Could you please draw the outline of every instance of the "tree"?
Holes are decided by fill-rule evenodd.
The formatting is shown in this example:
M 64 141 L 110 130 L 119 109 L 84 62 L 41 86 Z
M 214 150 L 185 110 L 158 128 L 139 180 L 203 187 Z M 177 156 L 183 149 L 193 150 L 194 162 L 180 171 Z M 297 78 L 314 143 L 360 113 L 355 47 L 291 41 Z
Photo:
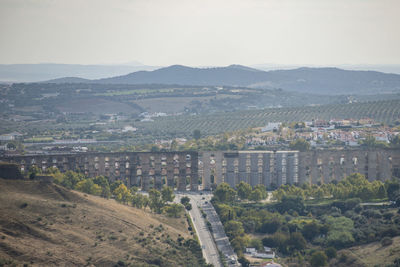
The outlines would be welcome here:
M 282 224 L 281 220 L 277 217 L 272 217 L 263 222 L 263 223 L 260 229 L 260 232 L 265 233 L 272 234 L 276 232 Z
M 98 185 L 100 186 L 102 191 L 101 190 L 100 196 L 108 199 L 111 195 L 111 191 L 108 179 L 104 176 L 96 176 L 93 180 L 94 184 Z
M 244 229 L 242 223 L 238 221 L 234 221 L 230 220 L 232 221 L 228 221 L 224 226 L 226 234 L 232 239 L 233 239 L 236 237 L 244 235 Z
M 151 210 L 157 213 L 161 213 L 164 203 L 161 197 L 161 193 L 157 190 L 153 188 L 154 189 L 149 190 L 149 205 Z
M 236 213 L 233 207 L 229 205 L 225 204 L 216 204 L 215 207 L 219 215 L 221 221 L 224 223 L 228 221 L 236 219 Z
M 378 189 L 377 193 L 377 197 L 378 199 L 382 199 L 387 197 L 387 194 L 385 186 L 382 184 L 381 184 Z
M 254 189 L 258 189 L 261 193 L 261 195 L 262 199 L 266 199 L 268 196 L 268 192 L 267 194 L 266 187 L 264 185 L 260 184 L 259 184 L 255 186 Z
M 312 267 L 319 267 L 326 266 L 327 264 L 327 258 L 326 254 L 322 251 L 317 251 L 312 254 L 310 261 Z
M 237 185 L 237 193 L 240 198 L 240 199 L 245 200 L 243 199 L 248 199 L 252 190 L 251 186 L 249 184 L 242 181 Z
M 389 200 L 395 200 L 400 191 L 400 184 L 398 180 L 394 179 L 391 180 L 386 182 L 385 185 L 387 193 Z
M 400 146 L 400 135 L 397 135 L 391 140 L 390 144 L 391 142 L 391 146 L 396 147 Z
M 238 258 L 238 262 L 240 263 L 242 267 L 246 267 L 250 266 L 250 262 L 251 261 L 247 260 L 243 255 Z
M 171 187 L 167 186 L 164 186 L 161 191 L 162 199 L 164 203 L 168 202 L 172 202 L 174 200 L 175 196 Z
M 99 185 L 95 184 L 93 184 L 90 190 L 90 194 L 98 196 L 101 196 L 103 191 L 103 190 Z
M 249 198 L 249 200 L 257 202 L 261 200 L 262 199 L 262 195 L 263 195 L 260 189 L 256 188 L 255 189 L 251 191 Z
M 300 232 L 292 232 L 288 241 L 288 245 L 290 246 L 292 250 L 302 250 L 306 248 L 306 241 L 303 236 Z
M 337 254 L 337 252 L 335 248 L 333 247 L 327 247 L 329 248 L 325 249 L 325 253 L 329 259 L 336 258 Z
M 76 184 L 80 181 L 84 179 L 84 176 L 75 172 L 71 171 L 67 171 L 64 175 L 63 180 L 62 178 L 61 185 L 63 186 L 71 189 L 75 188 Z
M 199 140 L 201 137 L 201 131 L 199 129 L 195 129 L 193 132 L 193 137 L 195 140 Z
M 180 203 L 185 206 L 190 203 L 190 198 L 186 196 L 185 196 L 181 198 Z
M 94 184 L 92 179 L 85 179 L 83 180 L 78 182 L 75 187 L 76 190 L 89 194 L 91 194 L 91 191 L 92 187 Z
M 114 196 L 115 194 L 115 199 L 119 202 L 126 203 L 130 200 L 131 196 L 130 192 L 124 184 L 120 184 L 113 192 Z
M 28 173 L 28 174 L 29 179 L 35 179 L 36 175 L 41 173 L 41 172 L 40 168 L 35 165 L 34 165 L 30 167 Z
M 303 226 L 302 233 L 305 238 L 310 241 L 312 241 L 320 232 L 320 225 L 318 225 L 315 221 L 311 221 L 313 222 L 308 223 Z
M 261 240 L 257 238 L 253 238 L 255 239 L 251 239 L 248 245 L 250 246 L 248 247 L 256 248 L 258 250 L 262 250 L 263 248 L 263 244 Z
M 304 202 L 302 197 L 298 196 L 292 196 L 290 195 L 286 196 L 286 195 L 282 197 L 281 202 L 280 202 L 276 204 L 276 208 L 281 214 L 290 210 L 296 211 L 299 214 L 303 214 L 304 210 Z
M 170 217 L 179 218 L 183 211 L 183 206 L 180 204 L 174 203 L 169 205 L 168 205 L 164 207 L 164 212 Z
M 298 150 L 302 152 L 307 151 L 310 149 L 310 143 L 305 140 L 305 139 L 300 138 L 293 141 L 289 144 L 290 149 L 294 150 Z
M 120 180 L 118 180 L 114 181 L 112 184 L 111 182 L 110 188 L 113 193 L 114 191 L 114 190 L 122 184 L 124 183 Z
M 226 183 L 222 183 L 220 184 L 219 184 L 214 192 L 214 195 L 220 202 L 225 203 L 230 203 L 234 201 L 236 196 L 236 191 Z

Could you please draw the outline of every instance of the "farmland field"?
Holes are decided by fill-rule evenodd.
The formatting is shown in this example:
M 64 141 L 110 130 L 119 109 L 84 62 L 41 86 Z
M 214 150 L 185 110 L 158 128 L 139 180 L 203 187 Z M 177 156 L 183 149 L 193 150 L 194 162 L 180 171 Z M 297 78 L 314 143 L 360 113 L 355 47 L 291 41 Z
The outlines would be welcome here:
M 225 98 L 230 98 L 235 99 L 240 98 L 240 96 L 234 95 L 228 95 L 220 94 L 215 96 L 190 97 L 173 97 L 153 98 L 149 98 L 133 101 L 132 102 L 138 105 L 148 112 L 157 112 L 174 113 L 183 112 L 187 108 L 193 105 L 205 103 L 209 102 L 211 100 L 219 100 Z
M 191 116 L 178 116 L 159 118 L 152 122 L 138 122 L 135 126 L 141 129 L 145 134 L 150 133 L 156 138 L 165 135 L 186 136 L 190 136 L 194 129 L 199 129 L 206 135 L 218 134 L 224 132 L 263 126 L 269 122 L 282 122 L 305 121 L 310 121 L 314 119 L 322 119 L 327 120 L 337 118 L 351 118 L 356 119 L 367 118 L 371 118 L 378 122 L 391 123 L 400 119 L 400 100 L 393 100 L 391 101 L 381 101 L 361 103 L 334 105 L 328 105 L 312 107 L 279 108 L 248 111 L 241 111 L 226 113 L 216 113 L 207 115 Z

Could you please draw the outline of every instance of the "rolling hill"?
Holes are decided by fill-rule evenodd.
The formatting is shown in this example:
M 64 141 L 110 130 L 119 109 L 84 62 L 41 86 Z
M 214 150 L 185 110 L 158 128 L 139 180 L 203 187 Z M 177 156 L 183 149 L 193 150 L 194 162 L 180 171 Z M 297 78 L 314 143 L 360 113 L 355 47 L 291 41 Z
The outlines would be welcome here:
M 121 65 L 91 65 L 69 64 L 44 63 L 38 64 L 0 64 L 0 81 L 11 82 L 36 82 L 46 80 L 55 79 L 61 77 L 68 77 L 75 76 L 88 79 L 98 79 L 104 77 L 109 77 L 126 74 L 136 71 L 143 70 L 152 70 L 157 69 L 157 67 L 144 65 L 138 62 L 132 62 L 131 64 Z
M 336 68 L 300 68 L 289 70 L 285 70 L 263 71 L 239 65 L 231 65 L 227 67 L 205 68 L 195 68 L 178 65 L 171 66 L 151 71 L 138 71 L 125 75 L 108 78 L 93 80 L 82 80 L 75 78 L 65 78 L 47 82 L 62 83 L 74 83 L 78 82 L 91 83 L 114 84 L 165 84 L 213 86 L 236 86 L 271 89 L 282 89 L 292 91 L 307 93 L 335 95 L 333 94 L 365 94 L 392 93 L 400 91 L 400 75 L 396 74 L 390 74 L 373 71 L 356 71 L 344 70 Z
M 185 218 L 175 219 L 153 214 L 108 200 L 78 192 L 68 190 L 60 186 L 37 181 L 17 180 L 8 180 L 0 179 L 0 265 L 5 264 L 21 266 L 25 264 L 32 266 L 184 266 L 203 266 L 200 248 L 194 252 L 192 247 L 186 245 L 185 241 L 192 238 L 187 229 L 188 225 Z

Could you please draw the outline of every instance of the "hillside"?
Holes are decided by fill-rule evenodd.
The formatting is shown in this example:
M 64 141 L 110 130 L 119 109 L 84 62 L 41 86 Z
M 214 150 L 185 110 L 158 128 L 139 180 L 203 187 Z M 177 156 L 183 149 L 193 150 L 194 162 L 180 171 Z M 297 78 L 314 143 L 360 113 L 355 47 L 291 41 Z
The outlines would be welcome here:
M 307 107 L 275 108 L 247 111 L 221 112 L 212 114 L 193 116 L 174 116 L 159 118 L 155 118 L 153 122 L 139 122 L 135 124 L 143 134 L 156 139 L 167 135 L 178 136 L 190 136 L 195 129 L 200 129 L 204 135 L 213 135 L 225 132 L 264 126 L 269 122 L 278 122 L 311 121 L 315 119 L 329 120 L 339 118 L 351 118 L 356 119 L 371 118 L 379 122 L 393 123 L 400 118 L 400 100 L 392 100 L 390 101 L 378 101 L 361 103 L 330 105 Z
M 188 246 L 191 236 L 187 231 L 186 219 L 172 219 L 150 213 L 117 203 L 113 200 L 106 200 L 101 198 L 67 190 L 57 185 L 41 183 L 36 181 L 0 180 L 0 264 L 6 262 L 18 264 L 29 264 L 29 266 L 115 266 L 159 266 L 201 266 L 201 251 Z M 176 240 L 181 237 L 185 239 L 181 243 Z
M 389 264 L 394 262 L 394 261 L 400 254 L 400 237 L 398 236 L 392 239 L 393 243 L 387 246 L 382 246 L 380 242 L 374 242 L 364 245 L 357 246 L 349 248 L 342 251 L 347 253 L 355 258 L 360 265 L 358 266 L 372 266 L 370 267 L 379 266 L 390 266 Z M 338 264 L 335 266 L 343 266 Z
M 132 64 L 122 65 L 90 65 L 68 64 L 43 63 L 41 64 L 0 64 L 0 81 L 19 82 L 36 82 L 46 80 L 55 79 L 61 77 L 67 77 L 76 76 L 88 79 L 97 79 L 101 78 L 127 74 L 135 71 L 144 70 L 155 70 L 157 67 L 143 65 L 138 62 L 133 62 Z
M 398 92 L 400 89 L 400 75 L 396 74 L 390 74 L 373 71 L 353 71 L 334 68 L 300 68 L 288 70 L 263 71 L 239 65 L 231 65 L 227 67 L 203 68 L 195 68 L 178 65 L 171 66 L 151 71 L 138 71 L 126 75 L 89 81 L 84 82 L 89 82 L 107 84 L 165 84 L 188 85 L 217 86 L 241 86 L 257 88 L 274 89 L 280 88 L 286 90 L 306 93 L 327 94 L 331 95 L 340 94 L 366 94 L 389 93 Z M 82 80 L 70 78 L 51 81 L 50 82 L 60 83 L 65 82 L 83 82 Z

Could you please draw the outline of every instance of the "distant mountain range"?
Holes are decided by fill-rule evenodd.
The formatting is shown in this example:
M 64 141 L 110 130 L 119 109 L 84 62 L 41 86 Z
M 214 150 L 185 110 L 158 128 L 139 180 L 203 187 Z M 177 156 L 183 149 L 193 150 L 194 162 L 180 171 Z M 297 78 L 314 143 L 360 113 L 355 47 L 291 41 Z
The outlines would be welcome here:
M 36 82 L 53 79 L 61 77 L 75 77 L 75 76 L 88 79 L 97 79 L 101 78 L 127 74 L 133 72 L 141 70 L 153 70 L 160 67 L 147 66 L 137 62 L 131 62 L 133 63 L 122 65 L 89 65 L 67 64 L 50 64 L 46 63 L 40 64 L 0 64 L 0 82 Z
M 120 76 L 93 80 L 79 78 L 73 77 L 57 79 L 46 81 L 48 83 L 90 83 L 113 84 L 164 84 L 214 86 L 234 86 L 273 89 L 282 89 L 290 91 L 319 94 L 363 94 L 396 93 L 400 92 L 400 75 L 396 74 L 390 74 L 373 71 L 354 71 L 335 68 L 309 68 L 305 67 L 288 70 L 284 70 L 264 71 L 239 65 L 231 65 L 227 67 L 205 68 L 195 68 L 178 65 L 171 66 L 150 71 L 139 71 Z

